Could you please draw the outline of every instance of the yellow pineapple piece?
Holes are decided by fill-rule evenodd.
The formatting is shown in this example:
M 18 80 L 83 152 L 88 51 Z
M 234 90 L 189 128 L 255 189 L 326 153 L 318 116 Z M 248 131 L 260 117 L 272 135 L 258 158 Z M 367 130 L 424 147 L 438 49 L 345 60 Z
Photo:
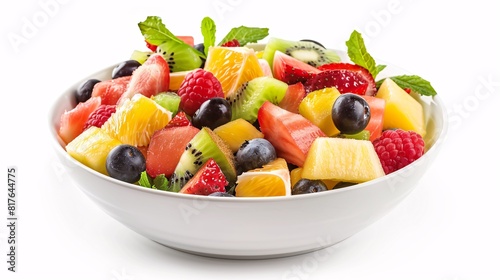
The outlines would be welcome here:
M 262 133 L 246 120 L 240 118 L 229 122 L 214 129 L 214 131 L 230 148 L 233 153 L 238 151 L 241 145 L 246 141 L 256 138 L 264 138 L 264 135 Z
M 332 107 L 336 99 L 340 96 L 340 92 L 334 87 L 330 87 L 311 92 L 302 100 L 299 106 L 299 113 L 321 129 L 326 135 L 331 136 L 337 136 L 340 132 L 335 126 L 332 119 L 331 115 Z
M 384 120 L 383 129 L 392 129 L 397 128 L 414 131 L 424 137 L 426 133 L 424 114 L 422 105 L 393 81 L 389 78 L 386 78 L 380 87 L 376 95 L 379 98 L 386 100 L 386 105 L 384 113 Z
M 321 137 L 316 139 L 311 146 L 303 166 L 302 174 L 302 178 L 325 180 L 325 179 L 345 182 L 360 183 L 375 179 L 385 175 L 380 161 L 376 153 L 372 143 L 368 140 L 361 140 L 342 138 L 337 138 Z
M 135 146 L 147 146 L 154 132 L 166 126 L 173 114 L 151 99 L 141 94 L 135 94 L 131 99 L 127 100 L 116 108 L 116 112 L 103 124 L 102 129 L 112 136 L 125 144 L 129 144 Z
M 303 168 L 301 167 L 297 167 L 290 172 L 290 177 L 292 189 L 293 189 L 293 187 L 299 180 L 303 178 L 302 175 Z M 328 190 L 330 190 L 334 188 L 339 182 L 339 181 L 330 180 L 326 179 L 322 179 L 324 180 L 320 180 L 326 185 Z
M 90 168 L 103 174 L 108 175 L 106 168 L 106 159 L 109 152 L 115 147 L 121 144 L 121 142 L 107 133 L 103 129 L 93 126 L 83 132 L 73 140 L 66 146 L 66 150 L 69 155 Z

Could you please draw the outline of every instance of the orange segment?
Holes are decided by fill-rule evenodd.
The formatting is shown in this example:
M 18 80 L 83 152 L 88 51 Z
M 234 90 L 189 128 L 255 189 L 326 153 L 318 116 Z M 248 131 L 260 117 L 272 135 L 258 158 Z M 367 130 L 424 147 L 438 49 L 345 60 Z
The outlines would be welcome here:
M 286 161 L 282 158 L 278 158 L 262 168 L 255 169 L 245 172 L 238 176 L 237 183 L 235 190 L 236 196 L 241 197 L 256 197 L 279 196 L 287 196 L 291 195 L 290 176 Z
M 231 96 L 240 88 L 242 84 L 251 80 L 254 78 L 264 76 L 264 74 L 254 50 L 246 47 L 224 47 L 216 46 L 209 49 L 204 69 L 213 73 L 215 77 L 219 80 L 222 86 L 225 97 Z
M 113 137 L 125 144 L 129 144 L 135 146 L 147 146 L 153 133 L 162 128 L 170 121 L 172 113 L 162 107 L 150 98 L 147 97 L 141 94 L 135 94 L 132 98 L 127 100 L 118 107 L 117 108 L 115 113 L 103 124 L 102 129 Z

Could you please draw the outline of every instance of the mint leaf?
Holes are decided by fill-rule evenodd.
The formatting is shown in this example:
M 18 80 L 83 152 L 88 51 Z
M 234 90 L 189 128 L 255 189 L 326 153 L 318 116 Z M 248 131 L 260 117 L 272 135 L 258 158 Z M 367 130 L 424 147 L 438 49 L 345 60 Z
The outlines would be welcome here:
M 167 191 L 169 183 L 168 179 L 166 178 L 164 174 L 163 174 L 156 176 L 153 181 L 154 183 L 153 189 L 154 188 L 160 190 Z
M 348 41 L 346 41 L 347 51 L 348 55 L 352 62 L 367 69 L 372 75 L 374 79 L 378 74 L 381 71 L 385 68 L 385 65 L 376 65 L 375 61 L 371 55 L 367 52 L 362 35 L 358 31 L 354 30 L 351 35 Z
M 229 32 L 222 40 L 219 44 L 219 46 L 225 43 L 234 39 L 238 40 L 239 43 L 242 47 L 249 43 L 255 43 L 262 39 L 263 39 L 269 35 L 269 29 L 267 28 L 248 27 L 244 26 L 232 28 Z
M 397 76 L 393 76 L 389 78 L 394 81 L 397 85 L 403 89 L 408 88 L 416 92 L 421 95 L 430 96 L 435 96 L 437 93 L 430 83 L 430 82 L 416 75 L 401 75 Z M 385 79 L 381 80 L 376 82 L 377 89 Z
M 139 180 L 138 183 L 140 186 L 148 188 L 152 188 L 152 185 L 153 183 L 150 177 L 146 172 L 147 171 L 143 171 Z
M 216 26 L 214 21 L 209 17 L 205 17 L 202 21 L 201 26 L 201 32 L 203 36 L 204 40 L 204 51 L 206 55 L 208 52 L 209 47 L 214 46 L 216 37 L 215 35 L 216 33 Z
M 189 48 L 193 49 L 196 54 L 203 58 L 206 58 L 206 56 L 174 35 L 171 31 L 169 31 L 163 23 L 160 17 L 156 16 L 148 16 L 145 21 L 139 23 L 138 25 L 141 32 L 147 42 L 153 45 L 159 46 L 159 45 L 170 40 L 175 42 L 183 48 Z

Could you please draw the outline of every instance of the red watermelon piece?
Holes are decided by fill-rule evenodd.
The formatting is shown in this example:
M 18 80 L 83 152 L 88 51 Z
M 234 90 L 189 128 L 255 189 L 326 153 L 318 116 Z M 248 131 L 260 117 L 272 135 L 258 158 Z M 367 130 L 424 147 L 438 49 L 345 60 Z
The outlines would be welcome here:
M 89 117 L 101 104 L 101 97 L 92 97 L 84 102 L 79 103 L 77 106 L 69 111 L 67 111 L 61 116 L 59 125 L 59 129 L 58 133 L 62 140 L 67 144 L 74 139 L 84 131 L 84 127 Z
M 370 132 L 370 141 L 374 141 L 376 139 L 381 136 L 383 129 L 383 125 L 385 106 L 385 99 L 379 98 L 373 96 L 369 96 L 363 95 L 362 97 L 366 100 L 370 108 L 370 119 L 365 129 Z
M 290 85 L 288 87 L 284 97 L 280 102 L 278 106 L 284 109 L 293 113 L 299 113 L 299 106 L 302 100 L 306 95 L 305 89 L 302 83 L 298 81 L 298 83 Z
M 270 102 L 266 101 L 258 111 L 258 120 L 260 125 L 261 131 L 266 139 L 275 147 L 278 157 L 282 157 L 288 162 L 300 167 L 302 166 L 310 147 L 315 139 L 319 137 L 326 137 L 326 135 L 321 129 L 299 114 L 292 113 L 275 105 Z
M 129 83 L 131 79 L 131 75 L 117 78 L 100 82 L 95 85 L 92 92 L 92 97 L 101 96 L 101 104 L 106 105 L 116 105 L 118 101 L 122 95 L 127 89 Z
M 159 175 L 163 174 L 167 177 L 170 177 L 174 171 L 186 146 L 193 137 L 199 132 L 198 128 L 188 125 L 190 126 L 175 126 L 167 127 L 155 132 L 151 138 L 146 155 L 146 171 L 151 177 L 155 177 Z
M 300 82 L 305 82 L 309 79 L 315 74 L 321 72 L 320 70 L 306 63 L 299 60 L 280 51 L 276 51 L 274 55 L 273 62 L 273 76 L 278 79 L 290 85 Z
M 152 54 L 145 62 L 132 73 L 130 83 L 118 102 L 119 105 L 122 101 L 130 98 L 137 93 L 142 94 L 147 97 L 150 97 L 159 93 L 168 91 L 170 79 L 170 72 L 168 64 L 161 54 Z

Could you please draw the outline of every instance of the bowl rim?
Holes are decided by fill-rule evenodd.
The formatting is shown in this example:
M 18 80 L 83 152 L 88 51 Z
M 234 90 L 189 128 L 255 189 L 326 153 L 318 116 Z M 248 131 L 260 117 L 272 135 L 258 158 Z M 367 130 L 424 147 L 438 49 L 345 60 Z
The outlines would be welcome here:
M 81 163 L 69 155 L 63 147 L 63 142 L 57 132 L 57 125 L 53 122 L 61 117 L 55 114 L 65 98 L 68 98 L 68 92 L 87 79 L 93 76 L 102 75 L 102 73 L 115 67 L 118 64 L 113 64 L 89 75 L 78 82 L 74 83 L 55 99 L 49 109 L 49 116 L 48 121 L 51 138 L 51 142 L 56 153 L 63 157 L 68 161 L 83 169 L 92 176 L 96 176 L 113 184 L 135 191 L 145 192 L 150 194 L 164 196 L 173 198 L 190 199 L 213 201 L 223 201 L 226 203 L 247 203 L 262 202 L 262 203 L 314 198 L 318 196 L 326 196 L 333 195 L 344 192 L 353 191 L 362 188 L 366 188 L 381 181 L 391 180 L 410 169 L 417 166 L 437 152 L 447 137 L 448 127 L 448 118 L 446 108 L 442 100 L 438 95 L 430 97 L 425 96 L 424 98 L 430 98 L 429 100 L 437 105 L 441 111 L 441 118 L 442 122 L 441 129 L 435 136 L 435 140 L 431 147 L 418 159 L 407 166 L 392 173 L 372 180 L 344 188 L 334 189 L 328 191 L 309 194 L 305 196 L 299 195 L 264 197 L 218 197 L 212 196 L 190 195 L 147 188 L 134 184 L 124 182 L 102 174 Z M 387 63 L 387 66 L 398 68 L 404 72 L 403 74 L 408 74 L 408 72 L 396 65 Z M 340 55 L 346 55 L 345 51 L 333 49 Z M 253 46 L 260 46 L 264 44 L 250 44 Z

